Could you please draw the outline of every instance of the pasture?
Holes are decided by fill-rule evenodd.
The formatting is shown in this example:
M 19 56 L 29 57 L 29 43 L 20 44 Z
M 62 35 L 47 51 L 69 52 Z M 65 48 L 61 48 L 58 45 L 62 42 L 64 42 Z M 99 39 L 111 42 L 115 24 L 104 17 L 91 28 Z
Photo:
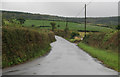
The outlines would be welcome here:
M 53 21 L 43 20 L 26 20 L 24 24 L 22 24 L 26 27 L 32 27 L 33 24 L 35 28 L 36 27 L 43 29 L 51 29 L 51 27 L 50 22 L 54 22 Z M 106 32 L 115 31 L 113 29 L 105 27 L 94 26 L 89 24 L 87 24 L 87 31 L 93 31 Z M 85 28 L 84 29 L 84 24 L 81 24 L 72 22 L 68 22 L 69 31 L 70 30 L 76 30 L 74 31 L 80 30 L 84 30 Z M 54 21 L 56 24 L 56 29 L 65 29 L 66 23 L 67 22 L 61 21 Z M 41 26 L 50 26 L 48 27 L 39 27 Z M 59 25 L 61 26 L 58 26 Z

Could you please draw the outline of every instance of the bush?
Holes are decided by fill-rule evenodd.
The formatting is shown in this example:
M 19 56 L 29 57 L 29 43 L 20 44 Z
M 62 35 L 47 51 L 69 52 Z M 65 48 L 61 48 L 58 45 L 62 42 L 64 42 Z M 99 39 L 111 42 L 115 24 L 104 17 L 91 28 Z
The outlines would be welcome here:
M 120 26 L 119 24 L 116 28 L 116 29 L 120 30 Z
M 50 23 L 52 27 L 52 31 L 54 31 L 54 29 L 56 29 L 55 25 L 57 24 L 54 22 L 52 22 Z
M 35 27 L 35 25 L 32 25 L 32 27 Z
M 2 34 L 3 32 L 2 37 L 2 66 L 3 68 L 18 64 L 20 64 L 24 62 L 32 59 L 43 55 L 47 53 L 50 49 L 51 48 L 50 45 L 51 42 L 55 41 L 54 33 L 52 32 L 38 32 L 37 30 L 24 28 L 23 27 L 19 28 L 11 27 L 3 27 L 2 32 L 3 30 Z
M 99 48 L 106 49 L 107 50 L 118 51 L 118 43 L 120 40 L 118 37 L 118 32 L 111 32 L 109 33 L 93 33 L 89 34 L 84 38 L 83 42 L 91 46 L 93 46 Z
M 71 34 L 71 38 L 72 40 L 75 36 L 79 36 L 79 33 L 77 32 L 72 32 Z
M 62 37 L 66 39 L 68 39 L 72 36 L 70 35 L 71 33 L 69 30 L 67 34 L 66 33 L 64 30 L 56 30 L 53 32 L 57 35 Z

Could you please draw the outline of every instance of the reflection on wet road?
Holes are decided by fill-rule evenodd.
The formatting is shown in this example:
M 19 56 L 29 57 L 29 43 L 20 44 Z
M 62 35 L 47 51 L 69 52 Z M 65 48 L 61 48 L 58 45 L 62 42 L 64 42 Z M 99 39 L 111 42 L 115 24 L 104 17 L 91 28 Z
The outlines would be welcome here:
M 108 68 L 104 67 L 104 66 L 97 62 L 90 56 L 82 50 L 75 45 L 76 44 L 71 43 L 64 39 L 60 37 L 56 36 L 56 39 L 57 41 L 51 44 L 52 48 L 51 52 L 46 56 L 44 57 L 39 58 L 33 61 L 29 62 L 19 65 L 9 68 L 3 70 L 3 74 L 6 75 L 117 75 L 117 72 Z

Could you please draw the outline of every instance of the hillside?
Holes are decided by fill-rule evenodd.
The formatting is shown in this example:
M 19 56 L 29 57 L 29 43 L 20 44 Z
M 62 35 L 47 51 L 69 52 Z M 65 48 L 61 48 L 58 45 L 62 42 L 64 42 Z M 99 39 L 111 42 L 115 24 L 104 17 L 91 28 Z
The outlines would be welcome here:
M 61 21 L 65 21 L 66 20 L 70 22 L 83 23 L 84 23 L 84 18 L 81 18 L 67 17 L 68 18 L 56 16 L 46 15 L 38 14 L 26 13 L 22 12 L 8 11 L 2 11 L 3 20 L 4 19 L 14 19 L 12 18 L 16 19 L 22 17 L 26 19 L 27 20 L 54 20 L 55 22 L 55 20 L 59 21 L 57 20 Z M 107 27 L 114 28 L 117 26 L 118 22 L 118 17 L 98 17 L 94 18 L 90 17 L 92 18 L 87 18 L 87 23 L 90 24 L 97 26 L 103 26 Z
M 23 23 L 24 27 L 32 27 L 32 26 L 37 28 L 44 29 L 51 29 L 52 28 L 50 22 L 51 22 L 53 21 L 45 20 L 26 20 L 24 24 Z M 105 27 L 95 26 L 88 24 L 87 25 L 87 29 L 85 30 L 90 31 L 106 32 L 113 31 L 114 29 L 109 28 Z M 68 26 L 69 30 L 78 31 L 84 31 L 84 24 L 81 24 L 72 22 L 68 22 Z M 66 22 L 62 21 L 55 21 L 56 25 L 56 29 L 60 29 L 64 30 L 66 26 Z

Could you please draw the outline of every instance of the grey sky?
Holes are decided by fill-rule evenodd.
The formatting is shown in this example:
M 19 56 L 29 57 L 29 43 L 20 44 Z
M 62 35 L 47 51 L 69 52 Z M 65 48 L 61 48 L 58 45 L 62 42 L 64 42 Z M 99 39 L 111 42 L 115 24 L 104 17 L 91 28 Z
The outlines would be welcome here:
M 97 2 L 116 2 L 120 1 L 120 0 L 0 0 L 3 2 L 90 2 L 88 1 Z
M 33 13 L 46 14 L 52 15 L 65 16 L 76 17 L 76 15 L 80 14 L 79 15 L 79 17 L 83 17 L 84 15 L 84 10 L 79 14 L 79 13 L 84 6 L 85 3 L 89 3 L 87 2 L 3 2 L 2 4 L 2 8 L 3 10 L 18 11 L 29 12 Z M 103 16 L 101 17 L 112 16 L 117 16 L 118 14 L 118 2 L 94 2 L 90 3 L 87 7 L 87 16 L 90 17 L 99 17 Z

